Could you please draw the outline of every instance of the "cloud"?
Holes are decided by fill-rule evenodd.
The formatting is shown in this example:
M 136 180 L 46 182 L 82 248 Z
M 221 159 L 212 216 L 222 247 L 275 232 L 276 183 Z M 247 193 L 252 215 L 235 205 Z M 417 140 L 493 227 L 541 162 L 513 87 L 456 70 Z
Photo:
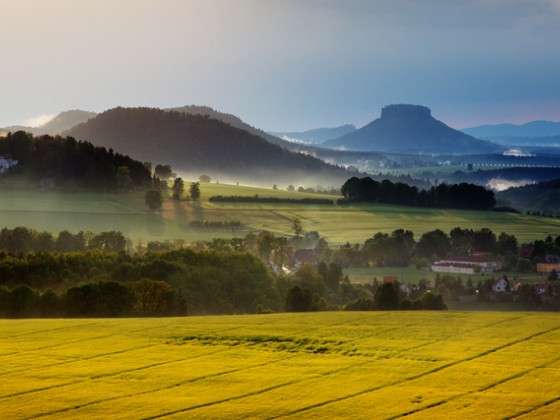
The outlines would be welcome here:
M 56 115 L 54 114 L 42 114 L 44 115 L 40 115 L 30 118 L 26 119 L 23 123 L 24 126 L 32 127 L 37 128 L 35 127 L 40 127 L 46 124 L 52 120 Z

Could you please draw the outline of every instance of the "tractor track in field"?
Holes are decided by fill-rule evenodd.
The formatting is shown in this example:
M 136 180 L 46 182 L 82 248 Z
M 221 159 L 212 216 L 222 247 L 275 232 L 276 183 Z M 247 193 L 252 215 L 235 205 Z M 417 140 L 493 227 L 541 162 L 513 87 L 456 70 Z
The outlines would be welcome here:
M 192 357 L 170 360 L 150 364 L 128 369 L 101 375 L 90 376 L 89 378 L 66 382 L 18 392 L 10 394 L 0 395 L 0 400 L 16 397 L 20 396 L 64 387 L 76 384 L 83 383 L 93 380 L 120 375 L 169 364 L 195 359 L 201 357 L 231 350 L 229 347 L 215 351 L 206 353 Z M 152 327 L 128 331 L 133 333 L 145 331 L 151 329 L 159 328 L 159 326 Z M 118 334 L 111 334 L 106 336 L 100 336 L 91 338 L 91 340 L 109 337 L 111 337 Z M 56 347 L 71 343 L 69 342 L 54 345 L 51 347 Z M 82 359 L 77 359 L 71 362 L 77 362 Z M 76 342 L 88 341 L 86 340 L 77 340 Z M 231 327 L 228 331 L 232 331 Z M 36 349 L 28 351 L 35 351 Z
M 43 350 L 48 349 L 64 346 L 70 344 L 74 344 L 94 340 L 112 337 L 121 334 L 115 333 L 105 335 L 86 338 L 54 344 L 52 345 L 23 350 L 2 354 L 0 354 L 0 357 L 7 356 L 11 356 Z M 133 334 L 160 328 L 159 326 L 151 326 L 128 331 L 126 331 L 126 334 Z M 242 328 L 243 326 L 238 327 L 230 328 L 223 331 L 230 331 L 236 329 Z M 75 361 L 79 361 L 84 358 L 76 358 Z M 4 374 L 5 373 L 0 373 L 0 376 Z
M 81 328 L 86 326 L 99 325 L 99 322 L 90 322 L 92 323 L 80 324 L 75 324 L 68 326 L 64 326 L 55 328 L 39 330 L 28 331 L 26 332 L 13 335 L 0 337 L 0 340 L 9 340 L 23 336 L 31 335 L 36 334 L 50 333 L 50 332 L 69 329 L 79 327 Z
M 161 366 L 190 360 L 231 350 L 229 346 L 228 348 L 222 348 L 214 352 L 209 352 L 192 357 L 170 360 L 150 364 L 128 369 L 101 375 L 90 376 L 89 378 L 66 382 L 18 392 L 10 394 L 0 395 L 0 400 L 16 397 L 20 396 L 64 387 L 87 382 L 94 380 L 117 376 L 123 374 L 134 372 Z M 111 335 L 99 336 L 83 340 L 77 340 L 72 343 L 104 338 L 113 336 L 117 334 L 109 334 Z M 156 328 L 159 328 L 159 326 L 152 327 L 129 331 L 134 333 Z M 236 327 L 228 328 L 224 331 L 230 331 L 237 329 L 244 328 L 246 325 L 241 325 Z M 72 342 L 68 342 L 64 343 L 60 343 L 52 346 L 48 346 L 48 348 L 56 347 L 71 343 Z M 45 347 L 41 348 L 37 348 L 24 351 L 24 352 L 40 350 L 44 349 Z M 346 322 L 342 323 L 334 324 L 332 325 L 339 325 L 347 323 Z M 213 333 L 220 333 L 221 329 Z M 357 320 L 353 320 L 349 322 L 354 322 Z M 263 325 L 267 324 L 263 321 Z M 15 354 L 22 353 L 23 352 L 18 352 Z M 80 359 L 74 360 L 79 361 Z
M 79 409 L 107 402 L 159 392 L 179 387 L 185 385 L 229 374 L 236 373 L 270 365 L 297 357 L 297 354 L 248 366 L 232 369 L 202 376 L 196 377 L 181 381 L 158 388 L 132 393 L 91 401 L 73 406 L 38 414 L 33 416 L 27 417 L 27 419 L 33 419 L 40 418 L 52 415 L 60 414 Z
M 558 402 L 560 401 L 560 396 L 558 396 L 540 403 L 525 410 L 523 410 L 514 414 L 510 416 L 505 416 L 504 419 L 514 419 L 531 413 L 537 410 L 548 406 Z
M 121 354 L 127 353 L 133 351 L 140 350 L 156 346 L 156 344 L 146 344 L 148 345 L 137 346 L 111 352 L 98 354 L 95 355 L 78 358 L 71 360 L 38 366 L 28 367 L 24 367 L 10 371 L 0 372 L 0 377 L 16 373 L 34 371 L 75 363 L 92 360 L 99 358 Z
M 560 330 L 560 326 L 557 326 L 504 344 L 487 350 L 472 356 L 454 361 L 420 373 L 383 385 L 376 386 L 343 396 L 304 407 L 281 415 L 271 417 L 268 419 L 273 419 L 290 416 L 343 401 L 394 386 L 400 385 L 441 371 L 488 355 L 496 352 L 530 340 L 548 333 Z
M 71 381 L 23 391 L 10 394 L 0 395 L 0 400 L 2 400 L 35 393 L 53 389 L 57 389 L 72 385 L 90 382 L 94 380 L 102 379 L 140 371 L 156 367 L 187 361 L 231 350 L 229 347 L 225 349 L 221 349 L 214 352 L 209 352 L 191 357 L 163 361 L 140 366 L 109 373 L 91 376 L 86 379 Z
M 326 405 L 408 381 L 413 380 L 452 366 L 480 357 L 560 328 L 556 327 L 551 329 L 537 333 L 519 340 L 502 345 L 466 359 L 462 359 L 398 381 L 335 399 L 316 404 L 285 414 L 271 418 L 281 417 L 297 413 Z M 252 392 L 230 397 L 220 400 L 197 405 L 158 415 L 152 418 L 157 418 L 223 403 L 265 393 L 276 389 L 338 373 L 367 364 L 372 363 L 380 358 L 376 358 L 315 375 L 309 378 L 293 380 Z M 221 349 L 214 352 L 210 352 L 192 357 L 160 362 L 101 375 L 93 376 L 87 379 L 57 384 L 1 396 L 0 399 L 5 399 L 72 385 L 115 376 L 168 364 L 186 361 L 227 351 L 228 349 Z M 487 324 L 440 339 L 401 350 L 399 353 L 405 352 L 444 341 L 453 336 L 465 334 L 473 330 L 477 330 L 531 316 L 525 315 L 517 317 L 512 317 Z M 357 318 L 352 320 L 330 325 L 332 327 L 357 322 L 363 318 Z M 220 376 L 235 372 L 223 372 L 217 376 Z M 144 392 L 142 394 L 157 392 L 153 390 Z M 101 336 L 89 338 L 98 340 Z M 246 327 L 242 325 L 234 328 L 235 329 Z M 69 342 L 57 345 L 55 346 L 67 344 Z M 232 327 L 226 330 L 231 331 Z M 326 327 L 314 328 L 321 329 Z M 146 328 L 139 331 L 150 329 Z M 27 350 L 34 351 L 39 349 Z M 92 403 L 84 403 L 90 405 Z
M 385 420 L 392 420 L 405 417 L 437 407 L 441 406 L 447 403 L 461 398 L 467 396 L 484 392 L 491 389 L 508 382 L 525 376 L 540 369 L 546 368 L 555 363 L 560 361 L 560 357 L 556 357 L 546 362 L 533 367 L 508 376 L 490 384 L 485 385 L 476 389 L 466 392 L 435 402 L 429 404 L 400 414 L 389 417 Z M 550 401 L 560 400 L 560 396 L 552 400 Z M 512 417 L 505 417 L 508 418 L 514 418 L 519 415 L 515 415 Z M 525 411 L 521 414 L 526 414 Z M 533 410 L 531 408 L 528 412 Z
M 168 389 L 170 389 L 209 378 L 221 376 L 242 371 L 256 368 L 296 357 L 298 355 L 292 355 L 272 361 L 262 363 L 248 367 L 239 368 L 182 381 L 163 387 L 120 396 L 111 397 L 106 399 L 101 399 L 57 410 L 51 412 L 39 414 L 28 418 L 38 418 L 70 411 L 102 403 L 136 396 L 144 395 Z M 38 392 L 71 385 L 88 381 L 82 380 L 55 385 L 25 392 L 25 394 L 32 392 Z M 154 367 L 157 365 L 150 365 L 150 366 L 118 372 L 96 377 L 90 377 L 89 380 L 101 379 L 109 376 L 113 376 L 134 371 Z M 360 317 L 348 321 L 335 323 L 326 327 L 329 328 L 344 325 L 351 323 L 358 322 L 367 317 Z M 211 352 L 191 358 L 185 359 L 190 360 L 205 356 L 226 351 L 230 349 L 222 349 L 215 352 Z M 156 366 L 186 360 L 184 359 L 174 361 L 161 362 Z M 244 328 L 240 326 L 232 329 Z M 80 360 L 66 362 L 69 363 L 75 362 Z M 9 398 L 0 396 L 0 399 Z M 232 327 L 226 330 L 231 331 Z M 323 327 L 319 327 L 314 330 L 322 328 Z M 18 396 L 22 393 L 12 396 Z M 261 324 L 265 325 L 266 321 Z
M 141 420 L 152 420 L 172 415 L 184 413 L 198 409 L 229 402 L 246 398 L 258 395 L 288 386 L 333 375 L 351 369 L 366 365 L 374 362 L 380 359 L 376 359 L 368 360 L 333 370 L 321 373 L 308 378 L 293 380 L 254 391 L 247 393 L 234 396 L 211 402 L 195 405 L 144 418 Z M 512 317 L 481 326 L 462 332 L 456 335 L 464 334 L 482 328 L 488 328 L 503 323 L 512 321 L 530 316 L 531 315 L 524 315 L 522 316 Z M 450 338 L 448 337 L 444 339 L 440 339 L 402 350 L 401 352 L 405 352 L 425 346 L 431 345 Z M 290 413 L 268 418 L 272 419 L 298 413 L 302 410 L 297 410 L 297 412 L 290 412 Z M 379 389 L 393 385 L 393 383 L 377 387 Z M 496 350 L 492 349 L 487 354 L 500 349 L 499 347 Z M 543 334 L 550 331 L 546 331 L 538 334 Z M 429 373 L 436 370 L 432 369 Z M 306 407 L 303 411 L 307 411 Z M 560 329 L 559 327 L 554 329 Z
M 0 355 L 2 357 L 18 355 L 48 349 L 64 346 L 69 344 L 73 344 L 106 338 L 121 335 L 117 333 L 112 333 L 110 334 L 102 335 L 74 340 L 62 342 L 55 344 L 23 350 L 7 353 Z M 132 330 L 125 332 L 128 334 L 132 333 L 132 334 L 149 330 L 159 328 L 158 326 L 151 326 L 153 327 L 148 327 Z

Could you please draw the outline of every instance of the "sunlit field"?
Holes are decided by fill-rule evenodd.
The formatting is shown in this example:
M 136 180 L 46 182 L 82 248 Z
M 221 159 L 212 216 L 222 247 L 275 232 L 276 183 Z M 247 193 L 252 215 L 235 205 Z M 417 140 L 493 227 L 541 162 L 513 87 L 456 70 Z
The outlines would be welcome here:
M 332 312 L 328 313 L 196 317 L 157 319 L 0 320 L 0 410 L 3 419 L 28 418 L 237 418 L 399 418 L 405 416 L 420 418 L 532 418 L 553 417 L 560 409 L 560 319 L 553 313 L 445 312 Z
M 202 200 L 198 205 L 187 201 L 177 202 L 167 199 L 161 212 L 149 212 L 144 203 L 143 193 L 109 194 L 79 192 L 75 193 L 21 189 L 0 188 L 0 226 L 13 227 L 23 225 L 32 228 L 57 232 L 65 229 L 75 232 L 82 230 L 97 232 L 109 230 L 118 230 L 134 240 L 150 240 L 183 239 L 189 242 L 220 237 L 242 236 L 251 231 L 266 229 L 279 234 L 290 234 L 293 220 L 298 217 L 307 231 L 318 231 L 334 244 L 362 242 L 377 232 L 389 232 L 396 229 L 410 229 L 418 235 L 437 228 L 448 231 L 457 226 L 473 228 L 488 227 L 497 232 L 505 232 L 516 235 L 521 241 L 542 238 L 549 234 L 560 235 L 560 220 L 505 213 L 452 210 L 444 210 L 369 204 L 348 206 L 293 204 L 209 203 L 208 198 L 215 195 L 259 195 L 265 197 L 277 196 L 295 198 L 311 197 L 337 199 L 333 196 L 218 184 L 201 184 Z M 238 221 L 242 223 L 240 230 L 192 228 L 191 221 Z

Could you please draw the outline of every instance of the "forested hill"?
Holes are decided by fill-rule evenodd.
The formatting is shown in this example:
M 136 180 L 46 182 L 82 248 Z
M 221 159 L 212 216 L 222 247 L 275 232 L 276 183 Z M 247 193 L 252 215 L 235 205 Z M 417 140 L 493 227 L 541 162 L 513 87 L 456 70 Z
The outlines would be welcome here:
M 116 108 L 100 114 L 96 117 L 67 131 L 68 135 L 125 153 L 141 160 L 171 164 L 176 170 L 198 174 L 204 172 L 216 177 L 256 183 L 274 183 L 287 182 L 300 184 L 305 182 L 326 185 L 340 185 L 348 176 L 348 171 L 328 164 L 310 156 L 294 153 L 268 142 L 261 137 L 205 115 L 196 115 L 150 108 Z
M 498 193 L 498 198 L 502 200 L 510 205 L 520 209 L 527 210 L 540 211 L 548 213 L 552 213 L 556 215 L 560 213 L 560 178 L 554 180 L 532 184 L 521 187 L 511 188 Z
M 218 111 L 208 106 L 189 105 L 178 107 L 164 109 L 167 111 L 174 111 L 186 114 L 208 116 L 240 129 L 244 130 L 250 133 L 263 138 L 269 142 L 290 149 L 292 145 L 291 143 L 278 137 L 278 136 L 271 134 L 250 125 L 235 115 Z
M 0 156 L 14 161 L 12 166 L 2 175 L 8 177 L 16 175 L 25 177 L 31 180 L 51 186 L 63 186 L 67 185 L 106 190 L 127 189 L 149 185 L 151 180 L 151 174 L 144 164 L 129 157 L 100 147 L 96 147 L 90 143 L 78 141 L 72 138 L 52 137 L 48 136 L 34 137 L 30 133 L 19 131 L 0 139 Z

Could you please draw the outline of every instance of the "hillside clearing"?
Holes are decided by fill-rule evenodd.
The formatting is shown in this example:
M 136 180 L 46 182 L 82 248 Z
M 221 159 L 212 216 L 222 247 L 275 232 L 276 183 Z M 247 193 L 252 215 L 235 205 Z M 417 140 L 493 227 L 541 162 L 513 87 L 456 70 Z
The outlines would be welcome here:
M 341 418 L 398 418 L 408 415 L 420 418 L 489 418 L 550 416 L 560 408 L 560 319 L 553 313 L 377 312 L 364 313 L 333 312 L 329 313 L 242 316 L 218 316 L 156 319 L 0 320 L 0 351 L 2 383 L 0 387 L 0 408 L 3 418 L 183 418 Z

